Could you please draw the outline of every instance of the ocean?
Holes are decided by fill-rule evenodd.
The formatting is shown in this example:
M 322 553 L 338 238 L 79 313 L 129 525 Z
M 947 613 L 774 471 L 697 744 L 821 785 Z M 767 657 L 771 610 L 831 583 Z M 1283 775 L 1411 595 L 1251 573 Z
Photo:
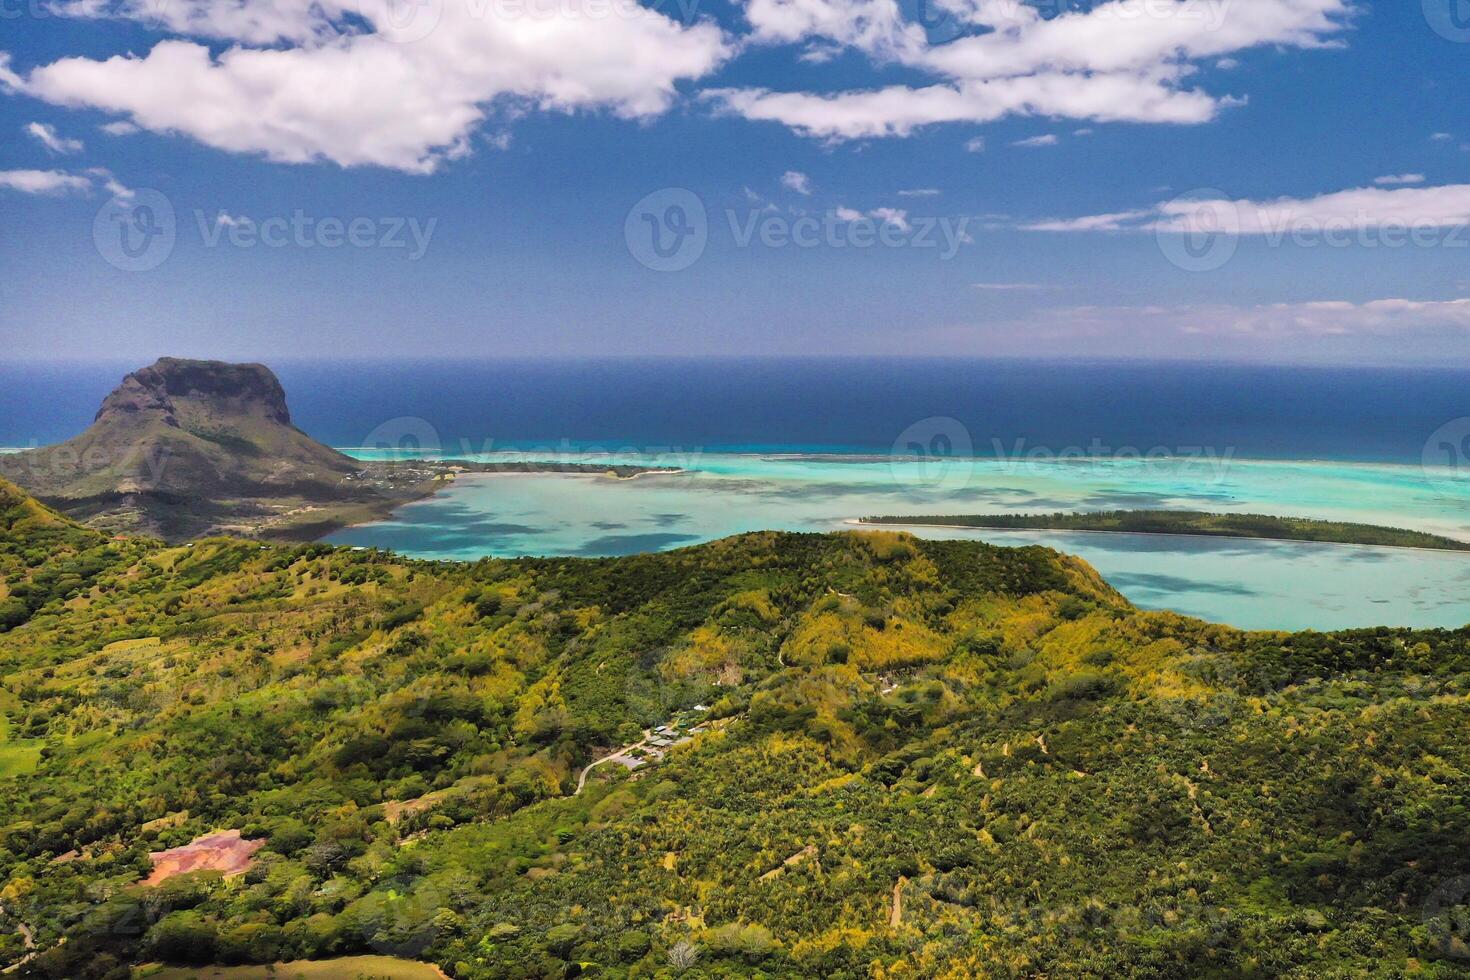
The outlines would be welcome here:
M 653 359 L 424 362 L 401 361 L 272 362 L 286 389 L 297 426 L 333 446 L 362 446 L 387 422 L 423 419 L 451 449 L 582 447 L 699 449 L 704 451 L 887 452 L 905 430 L 930 418 L 952 418 L 964 425 L 977 455 L 996 455 L 996 448 L 1138 450 L 1208 447 L 1243 458 L 1419 463 L 1428 437 L 1448 421 L 1470 416 L 1470 369 L 1337 369 L 1134 363 L 835 359 L 711 360 Z M 101 399 L 138 363 L 4 364 L 0 364 L 0 445 L 23 446 L 67 439 L 90 422 Z
M 683 471 L 628 480 L 566 475 L 468 476 L 432 499 L 404 507 L 389 521 L 340 531 L 327 540 L 442 559 L 527 555 L 607 556 L 678 547 L 750 530 L 832 531 L 864 516 L 1160 508 L 1269 513 L 1410 527 L 1470 539 L 1470 371 L 1338 370 L 1146 364 L 834 360 L 277 363 L 297 425 L 317 438 L 362 457 L 449 454 L 482 458 L 634 463 Z M 1259 629 L 1326 629 L 1386 625 L 1454 628 L 1470 622 L 1470 555 L 1351 546 L 1133 535 L 921 529 L 915 533 L 1054 547 L 1086 558 L 1136 604 Z M 0 367 L 0 447 L 57 441 L 81 430 L 127 367 L 95 365 Z

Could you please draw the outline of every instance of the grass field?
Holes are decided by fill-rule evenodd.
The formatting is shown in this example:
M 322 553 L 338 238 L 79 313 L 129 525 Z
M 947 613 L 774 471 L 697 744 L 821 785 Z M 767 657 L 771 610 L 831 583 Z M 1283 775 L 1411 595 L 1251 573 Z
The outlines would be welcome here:
M 35 771 L 40 761 L 40 755 L 44 740 L 36 739 L 10 739 L 8 720 L 0 714 L 0 778 L 5 778 L 29 774 Z
M 189 968 L 153 966 L 140 967 L 133 972 L 134 980 L 247 980 L 442 980 L 444 974 L 432 965 L 385 956 L 367 955 L 316 961 L 298 961 L 259 966 L 215 967 L 195 967 Z
M 39 763 L 43 742 L 39 740 L 17 740 L 0 745 L 0 778 L 5 778 L 30 774 L 35 771 Z

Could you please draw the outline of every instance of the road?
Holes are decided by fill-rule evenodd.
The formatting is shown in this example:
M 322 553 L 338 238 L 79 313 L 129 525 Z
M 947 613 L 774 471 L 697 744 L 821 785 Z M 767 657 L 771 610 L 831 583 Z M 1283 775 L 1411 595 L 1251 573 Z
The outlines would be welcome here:
M 625 757 L 634 750 L 645 746 L 651 734 L 650 730 L 645 730 L 642 738 L 639 742 L 628 745 L 601 759 L 592 762 L 581 771 L 576 789 L 572 796 L 578 795 L 583 791 L 588 775 L 593 768 L 606 763 L 616 761 Z

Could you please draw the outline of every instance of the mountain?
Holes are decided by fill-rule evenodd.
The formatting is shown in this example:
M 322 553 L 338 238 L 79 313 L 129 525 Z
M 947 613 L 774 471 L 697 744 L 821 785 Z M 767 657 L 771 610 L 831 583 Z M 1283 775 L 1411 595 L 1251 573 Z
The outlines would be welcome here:
M 107 530 L 149 533 L 173 540 L 213 533 L 309 534 L 351 519 L 365 519 L 424 492 L 433 474 L 361 463 L 317 442 L 293 425 L 284 392 L 276 376 L 263 365 L 165 358 L 128 375 L 103 402 L 90 428 L 68 442 L 0 458 L 0 472 L 54 507 Z
M 174 542 L 220 534 L 294 541 L 313 540 L 346 525 L 380 519 L 402 504 L 433 494 L 462 473 L 511 472 L 574 472 L 624 479 L 656 471 L 648 467 L 559 461 L 472 461 L 453 459 L 355 460 L 313 439 L 293 425 L 282 386 L 267 366 L 166 358 L 129 375 L 103 402 L 92 425 L 77 437 L 57 445 L 0 457 L 0 477 L 8 478 L 51 507 L 107 532 L 153 535 Z
M 430 963 L 455 980 L 567 977 L 1449 977 L 1465 975 L 1470 867 L 1470 630 L 1255 634 L 1131 606 L 1081 561 L 1044 549 L 916 539 L 898 533 L 750 534 L 669 553 L 616 558 L 416 562 L 376 551 L 212 539 L 180 547 L 83 528 L 0 484 L 0 963 L 23 977 L 120 978 L 147 962 L 173 963 L 160 977 L 202 975 L 195 964 L 261 964 L 245 976 L 288 975 L 414 975 L 403 959 Z

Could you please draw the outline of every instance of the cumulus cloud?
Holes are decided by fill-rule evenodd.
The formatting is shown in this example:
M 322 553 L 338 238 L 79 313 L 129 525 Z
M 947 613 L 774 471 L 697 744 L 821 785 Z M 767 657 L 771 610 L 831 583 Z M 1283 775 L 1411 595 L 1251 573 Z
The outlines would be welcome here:
M 839 92 L 778 92 L 756 88 L 725 89 L 709 93 L 724 109 L 753 119 L 779 122 L 802 134 L 828 140 L 908 136 L 920 127 L 947 122 L 983 123 L 1011 115 L 1178 124 L 1207 122 L 1239 99 L 1186 87 L 1201 63 L 1260 46 L 1319 48 L 1339 43 L 1350 11 L 1349 0 L 1257 0 L 1247 5 L 1204 0 L 1117 0 L 1047 18 L 1036 7 L 1013 0 L 937 0 L 941 11 L 953 17 L 970 32 L 946 44 L 930 45 L 915 23 L 904 19 L 897 0 L 748 0 L 745 11 L 758 43 L 796 43 L 857 49 L 877 62 L 898 64 L 935 76 L 934 84 Z
M 164 5 L 80 0 L 64 8 L 75 16 L 127 16 L 187 36 L 229 42 L 223 49 L 180 37 L 161 41 L 145 54 L 96 59 L 72 56 L 16 74 L 0 54 L 0 82 L 54 105 L 101 110 L 143 130 L 187 135 L 211 147 L 291 163 L 330 161 L 343 166 L 374 165 L 418 173 L 433 172 L 445 159 L 467 154 L 474 130 L 496 109 L 568 112 L 599 108 L 629 119 L 652 117 L 668 109 L 680 82 L 704 77 L 731 56 L 732 46 L 719 27 L 707 22 L 684 25 L 634 2 L 608 4 L 597 0 L 425 0 L 406 17 L 387 0 L 245 0 L 231 4 L 184 0 Z
M 26 133 L 44 145 L 50 152 L 60 155 L 66 155 L 78 153 L 84 150 L 84 144 L 79 140 L 62 137 L 53 126 L 37 122 L 32 122 L 25 127 Z
M 937 188 L 913 188 L 909 189 L 903 189 L 898 191 L 898 196 L 911 198 L 940 196 L 942 192 Z
M 1207 95 L 1170 89 L 1162 78 L 1131 75 L 1091 76 L 1084 81 L 1065 73 L 1042 74 L 953 85 L 942 84 L 918 88 L 900 85 L 874 90 L 826 94 L 769 91 L 762 89 L 713 89 L 705 94 L 722 108 L 751 120 L 777 121 L 803 135 L 829 140 L 909 136 L 923 127 L 943 123 L 989 123 L 1010 115 L 1061 115 L 1111 121 L 1197 123 L 1214 118 L 1216 103 Z
M 1047 134 L 1011 142 L 1013 147 L 1036 148 L 1058 145 L 1059 139 L 1055 134 Z
M 1395 186 L 1423 184 L 1427 179 L 1423 174 L 1411 173 L 1383 176 L 1375 179 L 1374 184 L 1381 186 Z
M 787 170 L 780 179 L 781 184 L 788 189 L 800 194 L 809 196 L 812 192 L 811 182 L 808 175 L 794 170 Z
M 92 188 L 92 182 L 88 178 L 53 170 L 45 171 L 35 170 L 0 171 L 0 190 L 8 190 L 30 195 L 46 195 L 57 196 L 72 193 L 88 193 Z
M 920 25 L 905 20 L 898 4 L 890 0 L 747 0 L 745 14 L 753 29 L 752 41 L 768 44 L 789 44 L 815 40 L 816 61 L 827 60 L 833 47 L 850 47 L 896 60 L 924 47 L 924 34 Z
M 1225 233 L 1246 236 L 1277 236 L 1301 229 L 1449 228 L 1470 225 L 1470 184 L 1427 187 L 1370 187 L 1347 190 L 1304 199 L 1286 198 L 1264 201 L 1215 198 L 1178 198 L 1147 209 L 1022 224 L 1025 230 L 1056 232 L 1099 232 L 1148 231 L 1187 234 Z

